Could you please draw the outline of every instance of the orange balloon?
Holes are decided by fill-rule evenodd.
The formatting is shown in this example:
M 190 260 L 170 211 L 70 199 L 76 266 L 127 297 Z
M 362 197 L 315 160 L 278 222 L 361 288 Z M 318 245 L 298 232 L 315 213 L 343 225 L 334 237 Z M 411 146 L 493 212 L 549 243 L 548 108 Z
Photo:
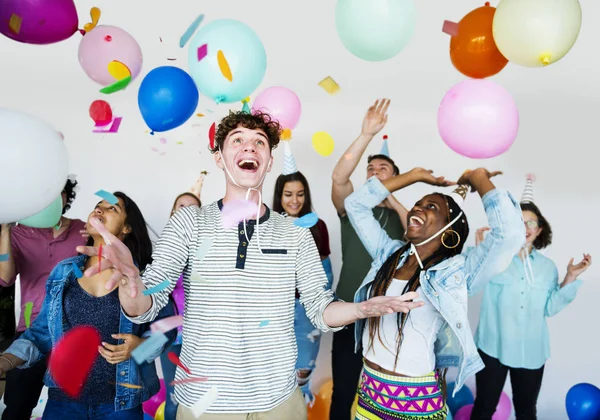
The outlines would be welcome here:
M 333 380 L 329 379 L 321 386 L 319 390 L 315 395 L 315 399 L 314 403 L 312 407 L 310 405 L 307 407 L 308 415 L 308 420 L 328 420 L 330 412 L 331 400 L 333 389 Z
M 456 69 L 466 76 L 473 78 L 485 78 L 498 73 L 505 67 L 508 61 L 499 51 L 493 38 L 492 28 L 493 20 L 496 9 L 487 2 L 485 6 L 475 9 L 466 15 L 458 24 L 458 34 L 451 37 L 450 46 L 450 58 Z

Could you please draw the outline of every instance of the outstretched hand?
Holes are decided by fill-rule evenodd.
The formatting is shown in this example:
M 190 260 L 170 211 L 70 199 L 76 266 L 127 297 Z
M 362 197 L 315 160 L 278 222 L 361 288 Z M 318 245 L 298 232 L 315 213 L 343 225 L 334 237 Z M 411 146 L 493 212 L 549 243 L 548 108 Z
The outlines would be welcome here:
M 433 170 L 429 170 L 422 168 L 415 168 L 410 171 L 415 177 L 418 182 L 422 182 L 431 185 L 436 186 L 440 186 L 445 187 L 455 185 L 456 183 L 445 179 L 445 177 L 443 176 L 436 177 L 433 173 Z
M 592 262 L 592 258 L 590 254 L 583 254 L 583 259 L 578 263 L 574 265 L 574 258 L 571 258 L 567 267 L 567 278 L 573 281 L 576 279 L 591 266 Z
M 468 170 L 464 172 L 456 183 L 456 184 L 461 185 L 467 185 L 471 186 L 471 192 L 476 192 L 476 187 L 473 183 L 477 177 L 481 178 L 490 179 L 495 176 L 502 175 L 502 171 L 495 171 L 491 172 L 484 168 L 480 168 L 473 170 Z
M 403 313 L 407 313 L 411 310 L 425 305 L 423 301 L 415 302 L 411 301 L 419 296 L 417 292 L 409 292 L 400 296 L 381 296 L 375 297 L 363 302 L 358 305 L 358 315 L 359 319 L 374 317 L 378 317 L 389 314 L 402 312 Z
M 382 101 L 378 100 L 368 109 L 367 113 L 364 118 L 362 128 L 362 133 L 368 135 L 374 135 L 381 131 L 386 124 L 388 119 L 387 111 L 390 103 L 390 99 L 383 99 Z
M 138 285 L 139 271 L 133 262 L 133 258 L 131 253 L 127 246 L 111 233 L 107 229 L 97 218 L 90 219 L 91 224 L 103 238 L 105 242 L 101 252 L 102 260 L 85 271 L 84 276 L 90 277 L 98 273 L 99 270 L 104 271 L 108 269 L 112 269 L 113 273 L 105 286 L 107 290 L 113 289 L 116 285 L 127 286 L 129 295 L 133 298 L 137 296 L 139 289 Z M 100 255 L 100 247 L 84 246 L 79 246 L 76 251 L 89 256 L 96 256 Z

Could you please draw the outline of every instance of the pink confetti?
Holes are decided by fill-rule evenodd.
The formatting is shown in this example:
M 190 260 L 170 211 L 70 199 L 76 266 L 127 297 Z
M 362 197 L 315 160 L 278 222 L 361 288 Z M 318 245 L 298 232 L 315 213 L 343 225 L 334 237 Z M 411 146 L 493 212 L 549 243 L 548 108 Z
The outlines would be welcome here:
M 222 224 L 224 229 L 228 229 L 237 226 L 238 223 L 246 219 L 255 218 L 257 213 L 257 204 L 251 201 L 245 200 L 234 200 L 224 204 L 221 212 Z
M 171 386 L 178 385 L 176 384 L 181 384 L 197 382 L 204 382 L 208 381 L 208 378 L 204 377 L 191 377 L 193 378 L 188 378 L 180 380 L 175 380 L 170 383 Z
M 447 34 L 451 36 L 457 36 L 458 34 L 458 25 L 457 23 L 445 20 L 443 24 L 442 31 Z
M 204 44 L 198 48 L 197 53 L 197 60 L 200 61 L 207 56 L 207 44 Z
M 158 153 L 159 151 L 157 148 L 153 147 L 152 146 L 151 150 Z
M 166 155 L 166 152 L 163 152 L 159 153 L 160 156 L 162 156 Z
M 167 139 L 163 137 L 162 136 L 159 140 L 161 144 L 167 144 Z
M 164 318 L 151 324 L 150 328 L 153 333 L 158 332 L 165 333 L 182 325 L 183 323 L 183 315 L 176 315 L 178 316 L 173 316 L 166 318 Z
M 105 125 L 102 129 L 97 128 L 92 131 L 95 133 L 117 133 L 120 127 L 121 121 L 122 121 L 122 117 L 116 117 L 112 122 L 112 123 L 108 129 L 107 130 Z

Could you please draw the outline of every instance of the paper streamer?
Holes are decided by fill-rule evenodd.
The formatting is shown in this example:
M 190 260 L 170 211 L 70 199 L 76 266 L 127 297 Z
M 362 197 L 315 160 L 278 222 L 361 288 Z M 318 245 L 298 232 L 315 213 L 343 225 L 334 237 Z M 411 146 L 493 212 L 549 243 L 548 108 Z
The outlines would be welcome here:
M 317 223 L 319 219 L 317 215 L 316 214 L 311 212 L 299 218 L 294 221 L 294 225 L 299 227 L 308 228 L 312 228 Z
M 153 333 L 159 332 L 161 333 L 165 333 L 182 325 L 183 323 L 183 315 L 176 315 L 178 316 L 173 316 L 159 320 L 151 324 L 150 328 Z
M 29 328 L 31 323 L 31 318 L 33 307 L 34 306 L 33 302 L 28 302 L 25 304 L 24 315 L 24 319 L 26 328 Z
M 442 31 L 448 35 L 453 36 L 457 36 L 458 34 L 458 24 L 454 22 L 445 20 L 443 24 Z
M 219 395 L 218 389 L 213 386 L 207 391 L 205 395 L 192 406 L 191 410 L 194 416 L 197 418 L 204 414 L 207 409 L 215 402 Z
M 100 90 L 100 93 L 109 94 L 111 94 L 124 89 L 129 85 L 132 80 L 131 76 L 129 76 L 117 81 L 112 84 L 105 87 Z
M 259 327 L 264 327 L 268 326 L 268 325 L 270 321 L 268 320 L 264 320 L 260 322 Z
M 217 54 L 217 58 L 218 64 L 222 74 L 225 78 L 231 82 L 232 82 L 233 77 L 232 76 L 231 70 L 228 63 L 222 50 L 218 50 Z
M 83 29 L 86 33 L 89 32 L 96 27 L 98 23 L 101 16 L 101 11 L 100 9 L 96 7 L 92 7 L 90 11 L 91 22 L 85 24 Z
M 206 255 L 209 251 L 212 246 L 213 242 L 213 238 L 207 238 L 203 240 L 201 244 L 198 248 L 195 255 L 199 262 L 203 261 Z
M 162 333 L 154 333 L 134 350 L 131 355 L 138 365 L 144 362 L 156 353 L 160 351 L 161 349 L 168 341 L 167 337 Z
M 204 18 L 204 17 L 203 13 L 196 18 L 181 37 L 180 40 L 179 44 L 180 48 L 183 48 L 196 31 L 202 22 Z
M 117 383 L 116 385 L 131 389 L 142 389 L 143 387 L 139 385 L 137 385 L 126 383 Z M 114 382 L 111 383 L 114 384 Z
M 177 354 L 173 352 L 168 352 L 167 356 L 170 361 L 177 366 L 183 369 L 188 375 L 192 375 L 192 374 L 189 368 L 184 365 Z
M 211 149 L 214 149 L 215 145 L 215 138 L 216 126 L 216 122 L 215 124 L 214 121 L 209 130 L 208 137 L 209 135 L 209 145 Z
M 143 291 L 143 295 L 146 296 L 154 294 L 166 289 L 170 284 L 170 280 L 164 280 L 164 281 L 155 286 L 150 288 Z
M 234 200 L 223 205 L 221 213 L 222 224 L 224 229 L 229 229 L 238 225 L 241 221 L 256 217 L 257 208 L 257 204 L 251 201 L 245 200 Z
M 74 273 L 78 279 L 83 277 L 83 274 L 79 267 L 74 263 L 76 262 L 71 262 Z
M 107 68 L 110 75 L 118 81 L 122 80 L 128 77 L 131 77 L 131 71 L 126 65 L 119 61 L 115 60 L 109 62 Z
M 104 190 L 99 190 L 94 194 L 113 205 L 117 204 L 118 202 L 118 198 L 114 195 L 111 193 Z
M 179 380 L 174 380 L 168 385 L 173 386 L 179 384 L 193 383 L 196 382 L 204 382 L 208 381 L 208 378 L 204 377 L 193 377 L 191 378 L 187 378 Z
M 9 254 L 0 254 L 0 262 L 4 262 L 9 261 Z
M 110 125 L 111 126 L 105 126 L 101 128 L 96 128 L 92 131 L 95 133 L 117 133 L 120 127 L 122 119 L 124 118 L 121 117 L 115 117 Z

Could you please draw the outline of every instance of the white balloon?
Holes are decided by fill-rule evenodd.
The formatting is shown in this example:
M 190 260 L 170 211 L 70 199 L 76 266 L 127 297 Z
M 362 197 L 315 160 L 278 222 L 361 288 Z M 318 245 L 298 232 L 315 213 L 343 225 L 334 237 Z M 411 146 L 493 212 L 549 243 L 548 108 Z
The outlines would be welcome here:
M 50 125 L 34 117 L 16 111 L 5 109 L 0 109 L 0 223 L 9 223 L 29 217 L 43 210 L 59 196 L 64 188 L 68 173 L 68 158 L 67 151 L 60 134 Z
M 564 57 L 574 44 L 580 31 L 582 16 L 581 8 L 578 0 L 501 0 L 496 9 L 493 22 L 493 32 L 494 40 L 500 52 L 512 63 L 528 67 L 540 67 L 548 65 L 557 61 Z

